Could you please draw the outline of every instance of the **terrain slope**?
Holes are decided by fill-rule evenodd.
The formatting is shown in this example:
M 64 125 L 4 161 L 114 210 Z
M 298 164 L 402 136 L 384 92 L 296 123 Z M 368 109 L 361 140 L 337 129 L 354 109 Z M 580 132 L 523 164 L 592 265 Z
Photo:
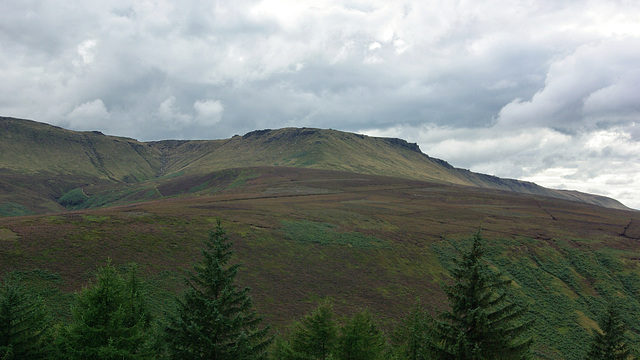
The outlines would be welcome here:
M 191 176 L 203 176 L 216 171 L 259 166 L 294 167 L 343 171 L 351 173 L 392 176 L 410 179 L 542 195 L 595 204 L 607 207 L 625 209 L 624 205 L 610 198 L 581 193 L 548 189 L 529 182 L 500 178 L 453 167 L 443 160 L 432 158 L 421 152 L 418 146 L 401 139 L 372 137 L 333 130 L 288 128 L 275 130 L 260 130 L 227 139 L 202 141 L 174 140 L 147 142 L 105 135 L 99 132 L 78 132 L 28 120 L 0 117 L 0 215 L 20 215 L 61 211 L 71 208 L 108 205 L 117 199 L 118 189 L 128 189 L 122 196 L 131 196 L 129 184 L 148 183 L 142 188 L 151 189 L 149 182 L 161 182 L 168 177 Z M 109 200 L 89 201 L 87 191 L 107 191 L 111 194 Z M 165 195 L 146 191 L 146 197 L 156 198 Z M 98 190 L 87 189 L 98 185 Z
M 219 217 L 233 240 L 237 261 L 243 264 L 239 274 L 240 286 L 250 286 L 253 299 L 270 324 L 281 331 L 324 299 L 332 299 L 339 315 L 351 314 L 358 309 L 369 308 L 389 331 L 418 300 L 434 314 L 448 306 L 440 284 L 451 282 L 448 272 L 456 258 L 471 245 L 468 239 L 479 230 L 485 239 L 486 257 L 493 269 L 500 270 L 513 281 L 512 291 L 517 301 L 528 306 L 535 321 L 535 359 L 584 359 L 592 331 L 598 330 L 597 321 L 613 298 L 622 306 L 632 346 L 640 347 L 640 213 L 537 195 L 384 176 L 316 169 L 270 166 L 223 170 L 205 175 L 187 175 L 166 179 L 144 191 L 133 183 L 134 191 L 162 193 L 167 196 L 155 200 L 51 214 L 0 218 L 0 271 L 17 270 L 43 289 L 42 294 L 61 316 L 67 316 L 71 298 L 67 295 L 90 281 L 96 268 L 110 260 L 118 266 L 137 262 L 157 314 L 170 305 L 173 294 L 183 286 L 182 275 L 200 256 L 199 247 Z

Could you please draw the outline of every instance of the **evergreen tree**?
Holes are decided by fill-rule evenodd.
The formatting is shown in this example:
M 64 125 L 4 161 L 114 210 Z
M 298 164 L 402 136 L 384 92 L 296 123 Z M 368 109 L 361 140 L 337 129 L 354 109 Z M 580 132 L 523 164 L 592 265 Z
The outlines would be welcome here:
M 386 349 L 386 342 L 383 334 L 374 321 L 370 312 L 366 311 L 360 311 L 353 316 L 342 328 L 337 344 L 336 358 L 340 360 L 372 360 L 381 359 Z
M 334 349 L 338 331 L 336 323 L 334 319 L 333 307 L 328 301 L 324 301 L 309 315 L 305 316 L 301 323 L 295 325 L 296 329 L 292 337 L 292 348 L 294 352 L 304 354 L 311 359 L 325 360 L 329 358 Z
M 76 306 L 72 309 L 73 317 L 73 323 L 63 331 L 61 336 L 62 340 L 58 345 L 60 357 L 72 359 L 147 359 L 149 355 L 145 348 L 150 321 L 144 298 L 139 289 L 140 285 L 135 274 L 135 269 L 130 271 L 128 279 L 123 278 L 110 263 L 106 267 L 102 267 L 97 271 L 95 284 L 82 290 L 76 299 Z
M 626 328 L 621 319 L 619 311 L 613 304 L 609 304 L 606 316 L 600 320 L 599 325 L 602 333 L 596 331 L 594 334 L 591 347 L 586 358 L 593 360 L 623 360 L 629 357 L 630 351 L 627 345 L 624 335 Z
M 393 338 L 396 347 L 395 352 L 401 359 L 412 360 L 426 360 L 430 359 L 426 345 L 428 341 L 429 332 L 433 322 L 431 317 L 418 303 L 405 317 L 394 333 Z
M 23 287 L 17 274 L 11 273 L 6 276 L 0 290 L 0 359 L 40 359 L 46 356 L 51 338 L 51 320 L 49 314 L 41 300 L 31 294 Z
M 291 329 L 287 338 L 278 338 L 273 347 L 271 358 L 277 360 L 309 360 L 313 359 L 323 360 L 330 359 L 334 351 L 338 332 L 338 326 L 334 319 L 334 315 L 332 306 L 330 302 L 324 301 L 315 309 L 307 315 L 299 322 L 295 322 Z
M 189 287 L 182 299 L 178 300 L 176 314 L 169 321 L 166 330 L 168 349 L 173 359 L 215 359 L 219 360 L 252 359 L 266 359 L 266 349 L 273 338 L 268 337 L 268 327 L 259 328 L 262 318 L 254 310 L 248 288 L 238 289 L 234 282 L 240 265 L 227 265 L 233 253 L 231 249 L 232 245 L 218 220 L 216 228 L 211 231 L 202 251 L 203 259 L 202 263 L 196 264 L 186 280 Z
M 289 340 L 281 336 L 276 336 L 275 340 L 272 345 L 269 356 L 269 359 L 276 360 L 306 360 L 309 358 L 305 355 L 294 351 Z
M 444 287 L 452 310 L 443 313 L 440 320 L 435 323 L 433 336 L 428 343 L 433 357 L 444 359 L 476 360 L 483 359 L 522 359 L 527 357 L 532 340 L 525 334 L 532 323 L 524 320 L 526 309 L 508 300 L 506 290 L 512 281 L 494 272 L 482 261 L 483 251 L 480 234 L 475 234 L 471 251 L 463 255 L 462 261 L 458 262 L 451 274 L 454 280 L 454 285 Z

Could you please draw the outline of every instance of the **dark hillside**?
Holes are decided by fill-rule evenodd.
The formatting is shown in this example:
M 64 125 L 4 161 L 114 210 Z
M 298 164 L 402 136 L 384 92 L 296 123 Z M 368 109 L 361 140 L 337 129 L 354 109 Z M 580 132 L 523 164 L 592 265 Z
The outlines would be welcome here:
M 480 229 L 486 241 L 487 260 L 513 278 L 516 298 L 529 305 L 537 318 L 535 354 L 541 358 L 583 359 L 589 335 L 608 298 L 617 297 L 626 311 L 633 346 L 640 349 L 640 274 L 638 270 L 640 231 L 640 213 L 606 208 L 534 195 L 390 177 L 301 168 L 258 167 L 166 179 L 156 189 L 166 197 L 155 201 L 49 215 L 0 218 L 0 270 L 18 269 L 29 273 L 33 269 L 64 291 L 77 290 L 92 277 L 92 271 L 109 257 L 119 264 L 138 262 L 149 284 L 158 311 L 167 304 L 171 292 L 183 286 L 179 276 L 199 257 L 200 242 L 219 216 L 234 241 L 238 261 L 244 264 L 240 274 L 240 284 L 251 286 L 253 299 L 268 320 L 279 329 L 313 308 L 321 298 L 333 298 L 339 314 L 350 314 L 364 306 L 379 315 L 388 329 L 419 299 L 433 311 L 446 305 L 439 283 L 450 281 L 447 272 L 453 258 L 468 245 L 467 238 Z

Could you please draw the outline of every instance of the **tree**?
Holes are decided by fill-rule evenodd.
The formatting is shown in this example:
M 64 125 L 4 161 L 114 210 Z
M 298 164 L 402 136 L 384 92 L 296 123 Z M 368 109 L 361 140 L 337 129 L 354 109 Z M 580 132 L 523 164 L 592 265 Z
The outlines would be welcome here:
M 240 265 L 227 265 L 233 253 L 231 249 L 232 245 L 218 220 L 216 228 L 210 232 L 202 250 L 203 260 L 201 264 L 196 264 L 186 279 L 188 289 L 183 295 L 183 299 L 178 299 L 176 313 L 171 317 L 165 330 L 169 352 L 174 359 L 266 359 L 266 350 L 272 339 L 268 336 L 269 326 L 259 328 L 263 319 L 254 310 L 248 288 L 238 289 L 234 282 Z
M 381 359 L 384 353 L 386 346 L 386 342 L 383 334 L 374 321 L 370 312 L 366 311 L 360 311 L 353 316 L 342 328 L 338 340 L 336 352 L 338 360 L 370 360 Z
M 335 343 L 337 336 L 337 325 L 334 319 L 333 306 L 327 301 L 320 304 L 312 313 L 304 318 L 300 324 L 296 325 L 297 329 L 292 336 L 292 347 L 295 352 L 304 354 L 309 358 L 314 359 L 325 360 L 329 358 L 334 349 Z
M 621 319 L 619 311 L 611 302 L 608 307 L 606 316 L 600 320 L 599 325 L 602 333 L 595 331 L 593 337 L 592 343 L 589 351 L 587 357 L 592 360 L 623 360 L 629 357 L 630 351 L 627 345 L 624 335 L 626 328 Z
M 415 307 L 405 316 L 403 320 L 397 328 L 393 335 L 393 339 L 396 347 L 395 351 L 401 359 L 414 360 L 425 360 L 429 359 L 426 345 L 429 338 L 429 332 L 433 322 L 431 316 L 417 303 Z
M 338 332 L 338 328 L 334 318 L 333 308 L 330 302 L 324 301 L 308 315 L 307 315 L 299 322 L 294 323 L 289 334 L 288 339 L 280 338 L 276 341 L 273 351 L 272 358 L 279 360 L 313 359 L 324 360 L 329 359 L 334 350 Z
M 472 249 L 469 253 L 463 254 L 462 261 L 456 262 L 456 266 L 451 273 L 454 281 L 453 285 L 443 287 L 452 309 L 441 314 L 441 320 L 436 321 L 429 345 L 433 357 L 444 359 L 478 360 L 483 359 L 520 359 L 527 358 L 532 339 L 525 334 L 533 322 L 524 320 L 526 309 L 507 299 L 506 288 L 511 284 L 511 280 L 505 278 L 499 273 L 493 272 L 482 259 L 483 251 L 480 234 L 474 234 Z
M 4 282 L 0 288 L 0 358 L 5 359 L 39 359 L 45 357 L 50 340 L 51 318 L 41 299 L 30 294 L 21 283 L 19 276 L 15 273 L 11 273 L 5 276 Z
M 127 279 L 120 275 L 113 265 L 109 262 L 106 266 L 99 269 L 96 274 L 96 283 L 82 290 L 76 299 L 76 306 L 72 309 L 73 317 L 73 323 L 62 332 L 62 339 L 58 347 L 62 357 L 72 359 L 142 359 L 150 357 L 144 346 L 147 340 L 147 332 L 150 326 L 150 319 L 144 297 L 140 290 L 140 284 L 137 278 L 135 268 L 131 269 Z

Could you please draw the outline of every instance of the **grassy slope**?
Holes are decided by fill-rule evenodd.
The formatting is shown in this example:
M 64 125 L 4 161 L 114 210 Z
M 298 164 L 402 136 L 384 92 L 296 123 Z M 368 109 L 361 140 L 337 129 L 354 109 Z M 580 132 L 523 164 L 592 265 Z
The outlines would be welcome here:
M 19 174 L 57 176 L 69 176 L 83 178 L 106 179 L 117 181 L 133 182 L 153 178 L 161 167 L 157 152 L 148 146 L 132 139 L 107 136 L 97 132 L 76 132 L 36 122 L 7 118 L 0 118 L 0 168 Z
M 170 292 L 181 287 L 180 273 L 199 257 L 198 247 L 217 217 L 221 217 L 234 242 L 238 261 L 245 264 L 240 273 L 241 284 L 250 286 L 256 303 L 274 325 L 281 326 L 311 309 L 323 297 L 334 298 L 338 312 L 346 314 L 367 306 L 382 317 L 386 325 L 392 325 L 412 304 L 417 296 L 432 309 L 446 306 L 439 282 L 448 280 L 446 269 L 471 234 L 480 229 L 486 240 L 488 260 L 514 278 L 516 297 L 528 304 L 536 317 L 536 354 L 541 358 L 582 359 L 590 330 L 596 326 L 595 318 L 605 309 L 605 299 L 616 298 L 624 305 L 633 346 L 640 347 L 640 272 L 638 268 L 640 231 L 640 214 L 543 197 L 394 178 L 309 169 L 263 167 L 222 172 L 215 175 L 168 179 L 156 189 L 165 194 L 189 193 L 201 196 L 169 198 L 157 201 L 55 215 L 0 218 L 0 270 L 15 269 L 26 271 L 36 268 L 64 292 L 50 291 L 61 302 L 65 291 L 77 289 L 91 278 L 92 271 L 110 257 L 118 263 L 139 262 L 161 309 Z
M 470 172 L 461 172 L 442 161 L 430 158 L 419 151 L 417 146 L 398 139 L 378 138 L 332 130 L 325 130 L 305 128 L 286 128 L 274 130 L 258 130 L 245 135 L 217 141 L 208 146 L 196 141 L 181 143 L 181 147 L 188 147 L 193 151 L 189 163 L 181 162 L 178 166 L 174 166 L 168 171 L 184 171 L 188 173 L 206 173 L 222 169 L 258 166 L 282 166 L 332 170 L 375 175 L 387 175 L 463 185 L 490 187 L 492 181 L 487 179 L 479 180 Z M 159 146 L 167 142 L 158 142 Z
M 0 216 L 9 216 L 26 214 L 65 211 L 57 200 L 72 189 L 93 185 L 137 182 L 155 177 L 161 166 L 160 156 L 157 150 L 135 140 L 108 136 L 95 132 L 75 132 L 36 122 L 9 118 L 0 118 Z
M 444 161 L 428 157 L 420 151 L 416 145 L 399 139 L 379 138 L 331 130 L 287 128 L 283 129 L 254 131 L 241 137 L 237 136 L 230 139 L 213 141 L 165 141 L 150 144 L 171 155 L 166 171 L 199 174 L 207 173 L 218 170 L 254 166 L 280 166 L 335 170 L 366 174 L 396 176 L 406 178 L 510 191 L 521 193 L 543 195 L 569 200 L 585 202 L 613 208 L 626 209 L 626 207 L 615 200 L 609 198 L 576 192 L 547 189 L 532 183 L 475 173 L 462 169 L 454 168 Z
M 163 181 L 165 177 L 173 177 L 185 174 L 204 176 L 215 171 L 252 166 L 282 166 L 337 170 L 367 174 L 387 175 L 446 183 L 538 194 L 594 203 L 605 206 L 624 208 L 614 200 L 590 195 L 546 189 L 531 183 L 494 177 L 454 168 L 443 161 L 431 158 L 421 153 L 417 146 L 398 139 L 377 138 L 331 130 L 289 128 L 285 129 L 256 131 L 229 139 L 205 141 L 166 141 L 143 143 L 130 139 L 106 136 L 96 132 L 75 132 L 32 121 L 4 118 L 0 118 L 0 169 L 10 175 L 28 177 L 30 182 L 40 185 L 15 187 L 15 191 L 0 193 L 0 216 L 12 215 L 16 212 L 1 208 L 16 204 L 36 213 L 60 210 L 59 201 L 67 192 L 97 184 L 112 183 L 116 188 L 109 190 L 111 201 L 98 203 L 103 205 L 116 200 L 118 194 L 131 199 L 130 189 L 122 183 L 138 183 L 151 180 Z M 154 198 L 150 192 L 141 198 Z M 143 185 L 149 189 L 156 186 Z M 63 203 L 69 208 L 69 202 Z

